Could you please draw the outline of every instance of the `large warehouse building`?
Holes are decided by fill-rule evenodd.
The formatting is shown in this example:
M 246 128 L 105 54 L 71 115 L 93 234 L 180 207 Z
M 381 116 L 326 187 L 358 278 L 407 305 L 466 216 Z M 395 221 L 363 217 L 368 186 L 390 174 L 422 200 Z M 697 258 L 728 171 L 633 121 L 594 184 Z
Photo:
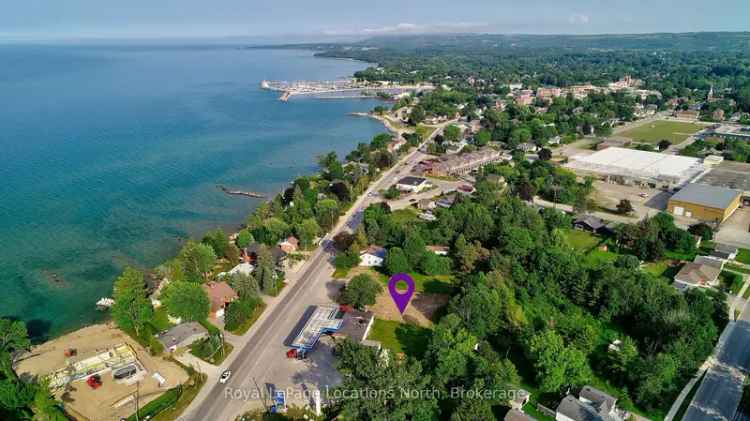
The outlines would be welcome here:
M 740 205 L 742 191 L 703 184 L 691 183 L 684 187 L 670 198 L 668 202 L 668 208 L 669 212 L 677 216 L 684 216 L 708 222 L 713 222 L 718 224 L 729 218 Z
M 672 155 L 615 147 L 610 147 L 586 156 L 580 155 L 571 157 L 570 162 L 564 166 L 578 173 L 598 176 L 607 181 L 625 184 L 648 185 L 659 188 L 664 187 L 670 188 L 683 185 L 704 172 L 705 168 L 700 159 L 689 157 Z

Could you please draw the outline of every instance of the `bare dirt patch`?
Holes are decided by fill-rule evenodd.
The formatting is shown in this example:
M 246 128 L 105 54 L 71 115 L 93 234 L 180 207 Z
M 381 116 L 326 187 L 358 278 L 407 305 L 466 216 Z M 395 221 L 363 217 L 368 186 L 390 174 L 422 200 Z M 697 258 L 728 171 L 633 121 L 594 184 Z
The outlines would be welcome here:
M 416 293 L 402 316 L 398 309 L 387 291 L 378 296 L 375 304 L 368 309 L 374 313 L 376 318 L 413 324 L 425 327 L 430 327 L 434 324 L 432 321 L 437 311 L 443 307 L 448 303 L 450 297 L 448 295 L 440 294 Z
M 135 351 L 138 362 L 145 371 L 139 384 L 140 407 L 154 399 L 167 390 L 187 381 L 188 376 L 181 367 L 160 357 L 150 356 L 146 350 L 124 333 L 110 324 L 100 324 L 87 327 L 36 346 L 30 352 L 23 356 L 17 367 L 17 372 L 22 376 L 44 376 L 63 368 L 75 362 L 84 360 L 121 344 L 127 344 Z M 113 378 L 111 371 L 101 372 L 102 386 L 97 389 L 93 389 L 87 385 L 85 378 L 74 381 L 65 388 L 57 391 L 56 395 L 77 418 L 87 420 L 118 420 L 133 413 L 135 404 L 129 397 L 134 396 L 136 389 L 136 383 L 116 382 Z M 161 387 L 153 375 L 157 372 L 167 381 Z M 77 350 L 77 356 L 66 357 L 64 351 L 71 348 Z

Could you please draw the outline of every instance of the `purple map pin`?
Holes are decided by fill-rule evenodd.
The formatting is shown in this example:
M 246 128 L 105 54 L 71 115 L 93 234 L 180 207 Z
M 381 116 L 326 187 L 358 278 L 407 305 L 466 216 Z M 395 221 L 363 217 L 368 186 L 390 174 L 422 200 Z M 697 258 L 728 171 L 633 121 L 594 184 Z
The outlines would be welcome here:
M 391 297 L 398 308 L 401 314 L 403 314 L 411 299 L 415 290 L 415 285 L 413 280 L 407 273 L 399 273 L 392 276 L 389 281 L 388 287 Z M 397 283 L 403 280 L 407 285 L 407 291 L 402 294 L 397 289 Z

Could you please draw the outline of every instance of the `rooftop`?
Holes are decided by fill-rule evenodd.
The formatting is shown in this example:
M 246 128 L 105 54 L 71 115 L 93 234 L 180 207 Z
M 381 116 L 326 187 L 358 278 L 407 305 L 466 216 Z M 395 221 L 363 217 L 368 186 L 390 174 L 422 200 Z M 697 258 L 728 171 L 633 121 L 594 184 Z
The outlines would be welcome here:
M 326 306 L 315 306 L 312 313 L 300 331 L 292 342 L 291 347 L 308 350 L 312 349 L 319 340 L 321 335 L 325 333 L 332 333 L 337 331 L 342 327 L 343 320 L 336 318 L 339 310 L 337 306 L 330 305 Z
M 401 178 L 398 182 L 398 184 L 404 185 L 417 186 L 425 182 L 426 180 L 425 178 L 419 177 L 409 176 L 408 176 Z
M 346 336 L 359 343 L 366 339 L 369 330 L 374 320 L 374 313 L 370 312 L 364 312 L 356 310 L 350 310 L 344 314 L 341 328 L 336 332 L 338 334 Z
M 610 147 L 585 156 L 581 155 L 573 156 L 565 167 L 575 170 L 589 171 L 598 173 L 636 178 L 647 178 L 678 183 L 683 183 L 704 172 L 704 167 L 700 159 L 696 158 L 658 153 L 617 147 Z
M 369 254 L 383 258 L 385 258 L 386 254 L 386 250 L 382 247 L 374 245 L 370 245 L 367 249 L 363 250 L 360 254 L 360 255 L 365 254 Z
M 729 207 L 733 201 L 743 193 L 741 191 L 727 188 L 695 183 L 690 183 L 685 186 L 678 192 L 669 199 L 672 200 L 693 203 L 707 207 L 721 209 L 725 209 Z
M 707 287 L 715 283 L 722 269 L 716 267 L 704 264 L 690 262 L 685 264 L 675 277 L 675 280 L 690 285 Z

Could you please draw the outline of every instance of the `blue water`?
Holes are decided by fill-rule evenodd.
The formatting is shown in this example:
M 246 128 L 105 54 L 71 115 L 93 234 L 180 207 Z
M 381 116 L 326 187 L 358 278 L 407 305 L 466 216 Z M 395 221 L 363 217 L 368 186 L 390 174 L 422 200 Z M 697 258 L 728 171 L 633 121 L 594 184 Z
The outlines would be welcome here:
M 111 293 L 112 281 L 126 264 L 149 269 L 173 255 L 184 237 L 197 236 L 211 227 L 239 224 L 258 201 L 225 195 L 216 189 L 217 184 L 274 194 L 296 176 L 316 171 L 315 156 L 332 149 L 344 155 L 358 143 L 384 130 L 376 121 L 348 116 L 349 112 L 371 110 L 375 101 L 295 99 L 286 104 L 277 100 L 277 94 L 259 89 L 261 79 L 330 79 L 347 76 L 364 67 L 364 63 L 314 58 L 309 52 L 241 49 L 236 46 L 52 46 L 0 45 L 0 290 L 0 315 L 27 320 L 35 335 L 53 335 L 98 320 L 94 301 Z

